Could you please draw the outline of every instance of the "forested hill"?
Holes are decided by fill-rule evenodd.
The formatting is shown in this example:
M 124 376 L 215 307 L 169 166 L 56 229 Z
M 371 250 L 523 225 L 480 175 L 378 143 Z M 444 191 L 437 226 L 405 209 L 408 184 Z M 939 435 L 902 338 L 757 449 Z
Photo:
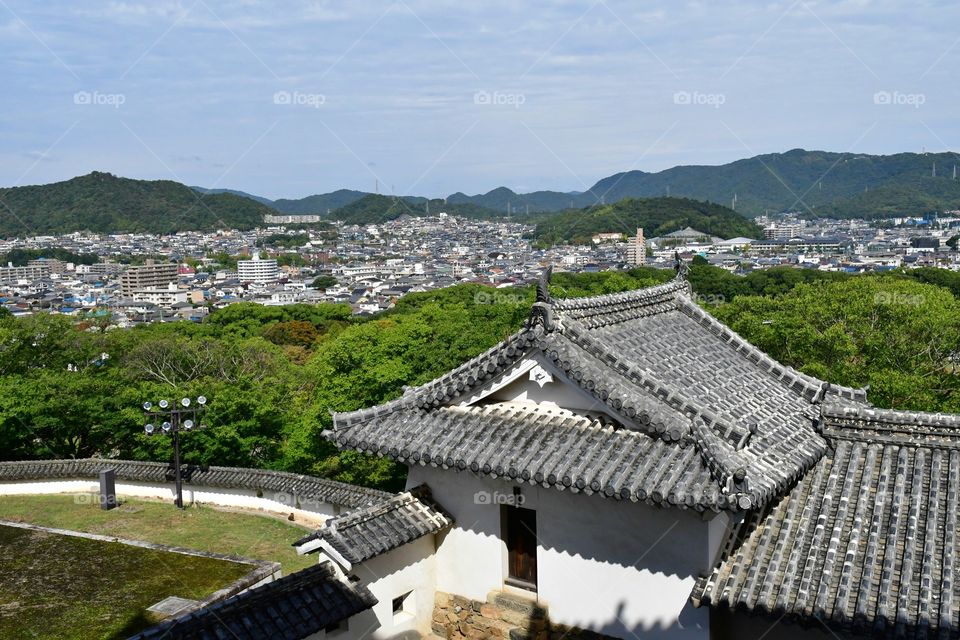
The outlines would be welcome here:
M 241 191 L 229 189 L 211 189 L 192 185 L 191 189 L 203 194 L 226 193 L 246 197 L 271 207 L 283 214 L 294 215 L 324 215 L 333 210 L 350 204 L 370 194 L 366 192 L 347 189 L 341 189 L 328 193 L 312 195 L 297 199 L 284 198 L 273 200 Z
M 588 244 L 595 233 L 616 232 L 633 235 L 638 227 L 643 228 L 646 238 L 657 236 L 688 227 L 723 238 L 744 237 L 760 238 L 761 229 L 755 224 L 739 215 L 734 211 L 720 205 L 690 199 L 661 197 L 641 199 L 628 198 L 613 204 L 568 211 L 542 216 L 537 224 L 534 236 L 538 243 L 546 245 L 565 243 Z
M 352 224 L 375 224 L 395 219 L 403 215 L 418 217 L 437 214 L 441 212 L 469 218 L 490 219 L 504 216 L 504 214 L 470 203 L 450 203 L 440 199 L 429 200 L 418 197 L 400 197 L 371 194 L 331 212 L 330 218 Z
M 280 199 L 273 201 L 272 206 L 283 214 L 313 214 L 324 215 L 331 211 L 353 203 L 370 194 L 360 191 L 345 189 L 340 189 L 329 193 L 313 195 L 298 199 Z
M 473 204 L 504 211 L 508 202 L 514 211 L 553 211 L 572 207 L 585 207 L 602 202 L 611 203 L 627 197 L 652 197 L 669 195 L 732 205 L 735 196 L 737 212 L 747 216 L 795 209 L 808 217 L 883 217 L 893 215 L 913 215 L 960 208 L 960 180 L 954 178 L 954 165 L 960 165 L 960 156 L 954 153 L 903 153 L 885 156 L 795 149 L 787 152 L 761 155 L 718 166 L 679 166 L 654 173 L 632 171 L 616 174 L 600 180 L 587 191 L 581 194 L 545 191 L 519 195 L 502 187 L 484 194 L 469 196 L 459 193 L 450 196 L 449 201 Z
M 100 171 L 58 183 L 0 189 L 0 237 L 63 233 L 87 230 L 95 232 L 137 232 L 166 233 L 182 230 L 207 230 L 221 228 L 251 229 L 261 224 L 264 214 L 275 213 L 273 209 L 247 198 L 228 193 L 200 194 L 184 184 L 166 180 L 150 181 L 123 178 Z

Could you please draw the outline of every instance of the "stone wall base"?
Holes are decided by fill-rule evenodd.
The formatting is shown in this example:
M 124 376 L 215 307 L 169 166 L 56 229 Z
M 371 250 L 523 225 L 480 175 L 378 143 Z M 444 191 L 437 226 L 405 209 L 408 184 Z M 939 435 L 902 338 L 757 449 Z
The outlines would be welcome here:
M 435 636 L 449 640 L 477 640 L 494 639 L 517 640 L 614 640 L 608 636 L 551 622 L 546 608 L 533 600 L 511 594 L 496 591 L 489 594 L 486 603 L 440 592 L 436 593 L 434 610 L 432 618 L 432 631 Z

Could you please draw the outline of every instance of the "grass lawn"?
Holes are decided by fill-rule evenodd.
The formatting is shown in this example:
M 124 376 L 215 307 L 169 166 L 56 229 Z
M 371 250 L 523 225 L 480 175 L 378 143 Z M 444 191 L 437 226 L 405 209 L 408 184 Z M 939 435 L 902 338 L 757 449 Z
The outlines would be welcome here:
M 155 543 L 254 559 L 281 563 L 284 576 L 318 562 L 315 556 L 298 556 L 291 544 L 309 530 L 280 519 L 248 512 L 225 511 L 206 506 L 192 506 L 183 511 L 178 510 L 169 502 L 123 499 L 121 506 L 110 511 L 101 511 L 95 495 L 93 500 L 84 500 L 87 496 L 68 495 L 36 495 L 32 496 L 0 496 L 0 520 L 5 520 Z
M 151 624 L 146 608 L 171 595 L 194 599 L 202 599 L 250 572 L 252 566 L 216 559 L 190 556 L 127 545 L 4 526 L 0 526 L 0 639 L 84 640 L 125 638 Z

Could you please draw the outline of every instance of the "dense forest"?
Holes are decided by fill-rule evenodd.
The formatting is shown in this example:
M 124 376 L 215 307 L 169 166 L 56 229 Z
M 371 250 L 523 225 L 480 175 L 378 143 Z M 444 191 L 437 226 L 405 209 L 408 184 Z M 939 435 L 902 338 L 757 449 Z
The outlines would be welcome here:
M 534 239 L 539 245 L 548 246 L 563 243 L 589 244 L 593 235 L 602 232 L 620 232 L 632 236 L 638 227 L 643 228 L 646 237 L 654 237 L 688 227 L 723 238 L 744 237 L 758 238 L 762 231 L 757 225 L 724 206 L 688 199 L 663 197 L 640 199 L 628 198 L 613 204 L 540 216 L 537 221 Z
M 30 260 L 41 259 L 54 259 L 77 264 L 88 265 L 97 264 L 101 260 L 97 254 L 79 254 L 60 247 L 55 248 L 33 249 L 15 248 L 0 256 L 0 264 L 5 265 L 9 263 L 15 266 L 25 266 Z
M 212 313 L 202 325 L 187 322 L 118 329 L 50 314 L 0 319 L 0 458 L 9 459 L 105 456 L 163 461 L 171 458 L 170 439 L 142 435 L 142 401 L 203 394 L 209 397 L 208 430 L 189 435 L 184 448 L 187 462 L 260 467 L 318 474 L 356 483 L 395 489 L 402 484 L 402 469 L 384 460 L 334 450 L 320 435 L 330 424 L 330 410 L 353 410 L 399 396 L 403 386 L 424 383 L 473 357 L 516 330 L 526 318 L 534 296 L 532 289 L 495 290 L 474 285 L 405 296 L 391 311 L 367 319 L 354 318 L 346 305 L 265 307 L 243 302 Z M 703 264 L 692 264 L 690 277 L 700 303 L 778 360 L 843 385 L 870 386 L 870 399 L 879 406 L 960 413 L 960 301 L 960 273 L 925 268 L 880 276 L 849 276 L 784 268 L 739 277 Z M 672 272 L 642 268 L 627 272 L 554 275 L 551 295 L 565 297 L 624 291 L 670 279 Z
M 0 188 L 0 207 L 7 215 L 0 217 L 0 237 L 66 233 L 85 230 L 95 232 L 115 233 L 134 232 L 169 233 L 181 230 L 212 230 L 220 228 L 251 229 L 263 223 L 263 214 L 276 213 L 271 208 L 245 197 L 226 193 L 201 194 L 182 184 L 167 180 L 149 181 L 128 179 L 101 172 L 93 173 L 53 184 L 7 188 Z

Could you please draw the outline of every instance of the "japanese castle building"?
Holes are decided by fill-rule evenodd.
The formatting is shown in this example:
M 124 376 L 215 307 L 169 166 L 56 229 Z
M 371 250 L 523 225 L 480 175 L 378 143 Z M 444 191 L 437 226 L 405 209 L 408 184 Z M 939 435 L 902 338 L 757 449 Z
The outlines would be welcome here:
M 682 264 L 674 281 L 650 288 L 589 298 L 551 300 L 543 281 L 526 327 L 498 345 L 447 374 L 381 406 L 337 415 L 327 436 L 340 447 L 391 458 L 409 467 L 408 491 L 332 518 L 319 530 L 296 543 L 300 553 L 316 552 L 338 580 L 354 589 L 349 616 L 310 637 L 578 638 L 603 636 L 629 638 L 942 637 L 960 637 L 960 567 L 956 559 L 960 468 L 960 417 L 872 409 L 863 390 L 841 387 L 804 375 L 769 358 L 694 304 Z

